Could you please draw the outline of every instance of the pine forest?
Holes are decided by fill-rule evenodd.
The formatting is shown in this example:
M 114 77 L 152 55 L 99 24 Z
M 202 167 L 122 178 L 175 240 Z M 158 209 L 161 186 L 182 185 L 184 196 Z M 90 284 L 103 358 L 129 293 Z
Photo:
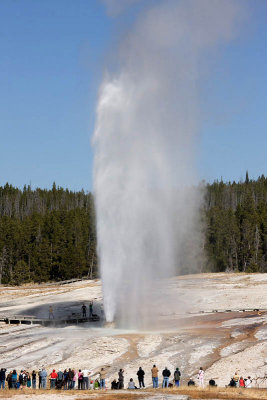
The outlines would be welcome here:
M 96 230 L 96 223 L 93 194 L 82 191 L 76 192 L 58 187 L 54 183 L 52 189 L 48 190 L 38 188 L 33 190 L 29 185 L 21 190 L 6 183 L 5 187 L 0 187 L 0 283 L 5 284 L 17 285 L 29 282 L 38 282 L 58 281 L 84 277 L 95 278 L 99 276 L 96 247 L 97 243 Z M 200 272 L 267 272 L 267 178 L 263 175 L 256 180 L 250 180 L 247 172 L 245 182 L 229 182 L 217 181 L 211 184 L 205 184 L 205 195 L 201 212 L 203 223 L 203 238 L 204 256 Z

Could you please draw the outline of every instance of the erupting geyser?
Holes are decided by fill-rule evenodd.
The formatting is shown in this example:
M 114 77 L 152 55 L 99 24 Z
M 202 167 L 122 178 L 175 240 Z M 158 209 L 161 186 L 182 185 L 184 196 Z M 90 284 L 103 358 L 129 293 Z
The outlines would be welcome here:
M 236 1 L 217 0 L 209 1 L 171 1 L 154 1 L 154 6 L 144 11 L 122 44 L 118 53 L 119 72 L 106 74 L 100 89 L 96 124 L 93 141 L 95 154 L 94 167 L 94 188 L 96 200 L 98 247 L 102 278 L 106 319 L 109 323 L 116 318 L 125 327 L 138 327 L 157 313 L 157 303 L 165 304 L 158 288 L 165 278 L 185 268 L 195 268 L 196 257 L 199 247 L 197 217 L 201 196 L 197 189 L 188 189 L 195 181 L 195 151 L 198 113 L 197 98 L 198 67 L 201 56 L 217 43 L 230 39 L 238 9 Z

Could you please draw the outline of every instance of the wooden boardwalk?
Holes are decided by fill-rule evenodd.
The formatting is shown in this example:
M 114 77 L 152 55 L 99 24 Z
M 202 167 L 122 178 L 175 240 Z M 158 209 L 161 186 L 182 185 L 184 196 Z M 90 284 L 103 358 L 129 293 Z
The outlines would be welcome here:
M 255 308 L 244 308 L 240 309 L 216 309 L 203 311 L 195 312 L 188 312 L 188 314 L 194 314 L 211 313 L 225 313 L 242 312 L 266 312 L 267 310 L 267 309 Z
M 267 312 L 267 309 L 255 308 L 243 308 L 241 309 L 216 309 L 210 310 L 190 311 L 174 313 L 167 314 L 169 313 L 164 314 L 160 314 L 160 315 L 165 317 L 169 316 L 170 317 L 173 315 L 179 315 L 183 316 L 188 315 L 196 316 L 202 314 L 207 314 L 226 313 L 257 313 L 257 315 L 261 315 L 261 313 L 263 313 Z
M 0 316 L 0 322 L 4 322 L 7 324 L 18 324 L 31 325 L 54 326 L 61 326 L 74 325 L 91 322 L 96 322 L 100 321 L 100 317 L 96 314 L 92 314 L 94 315 L 91 317 L 72 316 L 70 317 L 60 319 L 56 318 L 55 319 L 41 318 L 37 318 L 33 316 L 20 315 L 8 316 Z M 183 315 L 187 314 L 194 315 L 204 314 L 227 313 L 246 313 L 251 312 L 259 314 L 267 312 L 267 309 L 255 308 L 246 308 L 242 309 L 224 309 L 226 310 L 218 309 L 210 310 L 194 312 L 178 313 L 174 315 Z M 161 314 L 161 316 L 166 316 L 165 314 Z
M 79 316 L 65 318 L 63 319 L 52 319 L 38 318 L 31 316 L 16 316 L 0 317 L 0 321 L 5 323 L 8 324 L 14 324 L 21 325 L 19 324 L 30 325 L 55 326 L 62 326 L 73 325 L 90 322 L 96 322 L 100 321 L 100 317 L 94 313 L 92 317 L 77 317 Z

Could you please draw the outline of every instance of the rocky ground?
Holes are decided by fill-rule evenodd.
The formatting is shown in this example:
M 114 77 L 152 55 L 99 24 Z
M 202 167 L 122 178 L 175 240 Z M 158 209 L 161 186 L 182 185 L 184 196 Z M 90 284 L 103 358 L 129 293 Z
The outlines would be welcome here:
M 267 379 L 261 382 L 260 377 L 264 377 L 267 373 L 267 311 L 237 311 L 245 309 L 258 309 L 267 310 L 267 274 L 200 274 L 191 276 L 177 277 L 166 282 L 168 292 L 172 299 L 168 308 L 158 309 L 158 324 L 148 331 L 133 331 L 103 327 L 100 323 L 91 323 L 74 326 L 47 328 L 36 325 L 12 325 L 0 324 L 0 367 L 32 370 L 45 366 L 50 371 L 52 367 L 64 369 L 68 367 L 90 369 L 94 378 L 102 365 L 108 369 L 108 386 L 120 367 L 125 370 L 125 383 L 132 376 L 136 382 L 137 367 L 142 366 L 146 373 L 145 380 L 146 385 L 151 385 L 150 370 L 155 363 L 161 371 L 166 365 L 172 371 L 178 365 L 182 373 L 182 384 L 190 377 L 195 377 L 200 366 L 204 367 L 206 384 L 211 377 L 221 386 L 227 385 L 235 371 L 244 376 L 251 375 L 254 379 L 253 386 L 267 386 Z M 101 315 L 102 294 L 100 281 L 84 281 L 65 285 L 30 285 L 18 288 L 0 287 L 1 302 L 0 315 L 4 316 L 21 314 L 47 318 L 49 305 L 53 304 L 55 318 L 66 317 L 80 313 L 82 302 L 94 301 L 94 311 Z

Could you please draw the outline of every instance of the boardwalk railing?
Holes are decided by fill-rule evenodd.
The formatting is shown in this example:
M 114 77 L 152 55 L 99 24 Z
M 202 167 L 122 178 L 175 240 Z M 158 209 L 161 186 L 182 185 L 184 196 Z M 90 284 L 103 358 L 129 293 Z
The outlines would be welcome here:
M 0 321 L 4 322 L 7 324 L 14 324 L 21 325 L 19 324 L 28 325 L 37 325 L 35 324 L 46 326 L 72 325 L 89 322 L 95 322 L 100 321 L 100 317 L 96 314 L 93 314 L 92 317 L 88 317 L 86 318 L 77 316 L 59 319 L 38 318 L 33 316 L 16 316 L 0 317 Z
M 41 285 L 47 286 L 51 286 L 62 285 L 69 284 L 82 281 L 89 280 L 91 280 L 87 277 L 83 277 L 81 278 L 75 278 L 68 280 L 61 281 L 55 282 L 44 283 Z
M 0 315 L 0 321 L 9 324 L 19 324 L 32 325 L 39 324 L 45 326 L 49 326 L 70 325 L 83 323 L 90 322 L 95 322 L 100 321 L 100 317 L 96 314 L 92 314 L 92 317 L 82 317 L 78 315 L 73 315 L 66 318 L 57 319 L 39 318 L 34 316 L 20 315 L 6 316 Z M 223 313 L 242 312 L 255 312 L 259 315 L 264 312 L 267 312 L 267 309 L 253 308 L 245 308 L 243 309 L 234 309 L 218 310 L 216 309 L 212 310 L 200 311 L 196 312 L 176 313 L 173 315 L 183 315 L 188 314 L 192 315 L 207 314 Z M 170 316 L 174 314 L 161 314 L 161 316 Z

